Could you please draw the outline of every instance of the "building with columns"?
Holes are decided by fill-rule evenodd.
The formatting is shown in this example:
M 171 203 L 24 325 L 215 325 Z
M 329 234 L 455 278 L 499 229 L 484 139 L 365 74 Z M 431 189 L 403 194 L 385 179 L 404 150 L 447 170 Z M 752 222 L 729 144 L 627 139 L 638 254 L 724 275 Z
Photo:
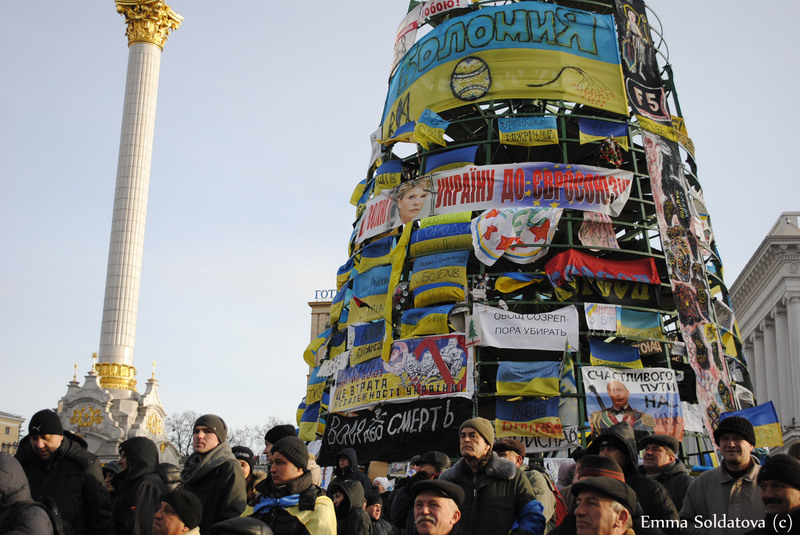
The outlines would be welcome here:
M 125 19 L 129 51 L 117 173 L 99 351 L 82 385 L 77 379 L 77 371 L 58 407 L 64 428 L 79 433 L 87 440 L 90 450 L 104 461 L 118 458 L 118 444 L 134 436 L 148 436 L 160 446 L 163 461 L 173 462 L 177 461 L 177 451 L 167 439 L 164 427 L 165 412 L 158 396 L 158 383 L 155 378 L 155 362 L 144 393 L 138 393 L 134 360 L 134 350 L 151 162 L 153 147 L 159 74 L 162 50 L 169 34 L 180 26 L 182 18 L 161 0 L 115 0 L 116 9 Z
M 755 396 L 758 403 L 773 400 L 784 431 L 784 445 L 800 436 L 800 212 L 784 212 L 780 216 L 732 286 L 730 294 L 737 318 Z

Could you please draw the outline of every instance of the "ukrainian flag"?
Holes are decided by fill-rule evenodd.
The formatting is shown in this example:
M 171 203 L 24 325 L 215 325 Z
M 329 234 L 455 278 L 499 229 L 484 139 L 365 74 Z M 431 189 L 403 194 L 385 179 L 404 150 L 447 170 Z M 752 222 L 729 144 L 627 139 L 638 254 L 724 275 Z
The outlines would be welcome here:
M 586 118 L 579 118 L 579 139 L 581 144 L 599 141 L 603 141 L 610 137 L 621 147 L 625 150 L 629 150 L 628 135 L 628 128 L 627 123 L 619 123 L 599 120 Z
M 392 269 L 392 265 L 382 265 L 356 275 L 353 281 L 353 295 L 349 304 L 349 322 L 354 323 L 371 321 L 383 318 L 385 303 Z
M 385 321 L 379 321 L 374 323 L 367 323 L 355 325 L 349 327 L 352 333 L 352 345 L 349 363 L 351 367 L 381 355 L 382 351 L 382 344 L 385 333 Z
M 396 159 L 398 160 L 389 160 L 376 169 L 374 176 L 374 189 L 373 194 L 377 195 L 384 190 L 391 189 L 400 184 L 401 180 L 402 160 Z
M 355 269 L 355 262 L 354 257 L 351 256 L 344 265 L 343 265 L 338 269 L 336 278 L 337 290 L 340 290 L 357 272 Z
M 425 174 L 441 171 L 458 168 L 475 164 L 475 159 L 478 146 L 474 146 L 466 147 L 442 152 L 430 155 L 426 158 L 425 165 Z
M 505 294 L 512 293 L 520 289 L 538 282 L 546 280 L 546 275 L 539 273 L 506 272 L 499 276 L 495 282 L 495 290 Z
M 415 258 L 410 279 L 410 288 L 413 292 L 415 307 L 419 308 L 439 303 L 465 300 L 465 288 L 467 283 L 466 270 L 467 261 L 469 257 L 469 251 L 452 252 L 435 254 Z
M 498 118 L 499 134 L 500 142 L 508 145 L 531 146 L 540 146 L 558 143 L 558 133 L 556 120 L 555 116 L 543 116 L 539 117 L 504 117 Z
M 465 211 L 463 212 L 458 212 L 447 214 L 442 214 L 423 218 L 419 220 L 420 228 L 425 228 L 431 226 L 459 223 L 470 223 L 472 219 L 472 211 Z
M 556 361 L 532 362 L 510 362 L 500 361 L 498 365 L 496 384 L 498 396 L 559 396 L 559 382 L 560 362 Z
M 321 418 L 321 414 L 322 410 L 327 410 L 329 392 L 325 392 L 321 401 L 309 405 L 304 408 L 298 419 L 298 438 L 305 441 L 312 441 L 316 440 L 318 434 L 323 434 L 325 429 L 325 420 Z
M 469 222 L 463 223 L 452 223 L 428 226 L 414 230 L 410 242 L 409 254 L 412 258 L 442 252 L 456 250 L 468 250 L 472 248 L 472 240 L 471 227 Z
M 631 346 L 607 343 L 594 339 L 590 339 L 590 363 L 594 366 L 612 366 L 639 369 L 643 367 L 639 354 L 638 348 Z
M 329 358 L 333 359 L 342 353 L 346 350 L 347 340 L 347 331 L 343 330 L 338 332 L 331 337 L 329 345 L 328 354 Z
M 387 140 L 381 140 L 381 143 L 385 145 L 390 143 L 403 142 L 415 143 L 414 135 L 415 131 L 415 121 L 410 121 L 396 128 Z
M 307 404 L 312 404 L 322 400 L 322 395 L 326 381 L 326 377 L 319 377 L 318 374 L 321 366 L 315 366 L 310 372 L 307 385 L 307 391 L 305 399 Z
M 660 314 L 656 312 L 631 310 L 623 307 L 617 307 L 617 334 L 642 338 L 660 339 L 664 339 L 661 327 Z
M 316 355 L 321 348 L 324 347 L 330 334 L 332 329 L 330 328 L 317 335 L 309 344 L 303 354 L 304 361 L 310 366 L 315 366 Z
M 532 437 L 546 437 L 564 439 L 562 425 L 558 415 L 559 397 L 553 397 L 548 399 L 540 400 L 512 401 L 497 397 L 496 406 L 495 430 L 497 437 L 515 436 Z
M 720 421 L 732 416 L 738 416 L 747 419 L 753 426 L 756 437 L 756 447 L 774 447 L 783 445 L 782 432 L 780 423 L 773 402 L 769 401 L 755 407 L 724 413 L 720 415 Z
M 363 273 L 377 266 L 382 265 L 390 264 L 391 260 L 390 256 L 394 245 L 394 236 L 389 236 L 384 238 L 371 242 L 363 246 L 357 270 L 359 273 Z
M 348 309 L 344 309 L 344 303 L 349 302 L 350 294 L 352 293 L 348 285 L 345 284 L 337 293 L 332 301 L 330 308 L 330 319 L 331 325 L 335 325 L 340 323 L 347 324 Z
M 439 306 L 427 307 L 408 310 L 404 311 L 401 317 L 401 339 L 423 336 L 427 335 L 446 334 L 450 332 L 449 314 L 453 309 L 455 305 L 441 305 Z
M 443 135 L 450 123 L 442 118 L 431 110 L 426 108 L 422 112 L 414 127 L 414 137 L 417 143 L 427 150 L 429 150 L 429 143 L 435 143 L 442 146 L 446 145 Z

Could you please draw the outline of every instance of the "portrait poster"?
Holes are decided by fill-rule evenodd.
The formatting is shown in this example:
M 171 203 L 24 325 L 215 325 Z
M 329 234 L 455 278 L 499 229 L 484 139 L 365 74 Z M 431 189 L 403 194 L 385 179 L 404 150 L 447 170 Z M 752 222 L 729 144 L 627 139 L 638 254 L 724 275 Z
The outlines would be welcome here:
M 605 429 L 623 421 L 627 422 L 633 427 L 637 440 L 649 434 L 664 434 L 672 436 L 680 441 L 683 437 L 684 427 L 682 408 L 675 371 L 667 368 L 622 369 L 599 366 L 585 366 L 581 368 L 586 400 L 586 409 L 593 434 L 597 435 Z

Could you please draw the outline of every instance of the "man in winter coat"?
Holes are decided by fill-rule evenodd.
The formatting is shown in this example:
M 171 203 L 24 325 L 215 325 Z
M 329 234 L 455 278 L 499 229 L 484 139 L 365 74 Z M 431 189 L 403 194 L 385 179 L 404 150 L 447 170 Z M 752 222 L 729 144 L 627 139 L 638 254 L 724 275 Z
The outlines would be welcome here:
M 332 501 L 325 495 L 325 491 L 312 482 L 312 474 L 308 470 L 308 450 L 302 440 L 295 436 L 289 436 L 278 440 L 271 445 L 269 477 L 257 485 L 256 489 L 262 499 L 255 505 L 252 517 L 262 521 L 270 527 L 275 535 L 336 535 L 336 518 Z
M 571 491 L 576 498 L 576 507 L 575 511 L 577 531 L 580 535 L 625 535 L 632 526 L 632 516 L 637 504 L 637 498 L 632 488 L 623 482 L 609 477 L 594 477 L 581 480 L 572 485 Z
M 332 482 L 329 488 L 329 493 L 331 494 L 336 513 L 337 529 L 337 535 L 372 535 L 372 525 L 369 516 L 364 509 L 365 503 L 365 496 L 363 488 L 359 482 L 354 480 L 346 480 L 338 483 Z
M 642 516 L 635 519 L 634 531 L 639 535 L 646 534 L 679 533 L 679 518 L 678 513 L 666 489 L 659 483 L 638 472 L 638 451 L 633 429 L 626 421 L 614 425 L 603 431 L 587 448 L 587 454 L 608 457 L 616 461 L 623 470 L 625 483 L 635 491 L 637 499 L 642 511 Z
M 117 535 L 149 535 L 155 514 L 160 507 L 161 498 L 167 493 L 166 486 L 157 472 L 159 457 L 158 446 L 147 437 L 133 437 L 123 442 L 119 448 L 120 456 L 117 462 L 122 470 L 112 480 L 112 484 L 116 490 L 112 503 L 112 516 Z
M 28 479 L 33 499 L 42 503 L 55 505 L 64 519 L 72 528 L 75 535 L 112 535 L 114 530 L 112 521 L 110 501 L 96 457 L 88 452 L 86 442 L 76 435 L 63 429 L 59 415 L 51 410 L 45 409 L 34 414 L 29 423 L 29 435 L 22 439 L 16 455 Z
M 680 516 L 687 521 L 686 533 L 705 534 L 720 533 L 720 528 L 714 524 L 714 519 L 722 519 L 722 515 L 726 515 L 726 519 L 751 520 L 763 519 L 765 512 L 757 483 L 760 465 L 755 457 L 750 454 L 755 447 L 756 438 L 753 426 L 745 418 L 733 416 L 722 420 L 713 433 L 714 439 L 720 449 L 723 461 L 719 467 L 704 472 L 695 478 L 687 490 Z M 741 535 L 750 528 L 732 526 L 724 532 L 728 535 Z
M 668 491 L 677 510 L 681 509 L 686 491 L 692 480 L 691 476 L 687 473 L 684 463 L 677 456 L 679 449 L 679 441 L 672 436 L 659 434 L 646 437 L 639 441 L 639 448 L 642 452 L 643 466 L 639 467 L 640 472 L 662 484 Z
M 44 508 L 33 504 L 27 479 L 21 465 L 15 458 L 7 453 L 3 452 L 0 455 L 0 533 L 8 533 L 38 535 L 49 535 L 53 533 L 53 528 L 48 514 Z
M 203 515 L 201 501 L 192 493 L 178 489 L 169 492 L 162 498 L 160 507 L 156 512 L 153 521 L 151 535 L 200 535 L 199 524 Z
M 193 429 L 193 446 L 194 452 L 186 461 L 181 475 L 182 489 L 194 493 L 201 501 L 203 508 L 203 517 L 200 523 L 200 533 L 206 532 L 211 525 L 226 519 L 241 516 L 246 506 L 246 486 L 243 472 L 227 441 L 227 425 L 218 415 L 208 414 L 200 417 L 195 421 Z
M 378 491 L 374 490 L 366 493 L 366 500 L 365 509 L 370 519 L 372 526 L 372 535 L 398 535 L 401 530 L 386 520 L 381 518 L 383 506 L 383 501 Z
M 463 422 L 460 427 L 460 451 L 462 458 L 458 463 L 441 473 L 439 479 L 457 484 L 464 490 L 465 500 L 461 509 L 462 517 L 459 523 L 462 532 L 468 535 L 480 535 L 492 533 L 517 535 L 526 534 L 542 535 L 545 525 L 542 505 L 536 500 L 528 480 L 513 462 L 501 458 L 491 450 L 495 438 L 493 424 L 484 418 L 477 417 Z
M 458 524 L 461 517 L 460 507 L 464 499 L 463 488 L 453 483 L 433 479 L 413 483 L 411 488 L 414 498 L 414 515 L 418 533 L 425 535 L 456 535 L 462 533 Z
M 760 489 L 761 498 L 766 510 L 766 514 L 763 527 L 759 527 L 747 532 L 747 535 L 759 535 L 793 533 L 800 532 L 800 461 L 786 454 L 777 454 L 766 459 L 759 472 L 757 478 Z
M 416 473 L 407 479 L 395 490 L 390 511 L 390 521 L 394 526 L 405 530 L 406 535 L 414 535 L 418 533 L 414 519 L 413 495 L 411 491 L 411 486 L 420 481 L 438 479 L 441 472 L 450 467 L 451 463 L 450 458 L 442 452 L 436 451 L 429 451 L 423 454 L 414 457 L 416 469 Z
M 331 483 L 340 483 L 344 481 L 354 480 L 360 483 L 364 490 L 364 494 L 372 490 L 372 483 L 369 478 L 365 473 L 358 469 L 357 455 L 354 449 L 350 448 L 344 448 L 336 455 L 337 465 L 334 469 L 334 478 Z M 329 497 L 332 497 L 332 493 L 328 492 Z

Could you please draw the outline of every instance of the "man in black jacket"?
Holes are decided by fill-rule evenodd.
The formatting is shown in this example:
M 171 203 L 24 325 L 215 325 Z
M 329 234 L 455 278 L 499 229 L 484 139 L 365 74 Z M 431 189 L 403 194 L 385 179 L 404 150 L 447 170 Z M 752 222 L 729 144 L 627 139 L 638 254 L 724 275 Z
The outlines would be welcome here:
M 193 429 L 193 446 L 194 452 L 187 460 L 181 474 L 182 488 L 195 494 L 200 499 L 203 509 L 203 515 L 200 524 L 200 532 L 205 533 L 214 524 L 226 519 L 241 516 L 246 507 L 246 486 L 244 474 L 227 441 L 227 426 L 220 416 L 208 414 L 200 417 L 195 421 Z
M 337 465 L 334 469 L 335 478 L 330 483 L 341 483 L 345 481 L 354 480 L 360 483 L 364 490 L 364 494 L 372 490 L 372 483 L 368 476 L 358 468 L 357 455 L 354 449 L 350 448 L 344 448 L 336 455 Z M 327 496 L 332 497 L 331 491 Z
M 112 523 L 110 501 L 96 457 L 88 452 L 86 442 L 75 434 L 64 430 L 59 416 L 53 410 L 45 409 L 34 414 L 29 424 L 29 435 L 21 440 L 16 456 L 23 468 L 28 479 L 33 499 L 49 505 L 54 504 L 76 535 L 112 535 L 114 531 Z
M 680 511 L 688 487 L 692 480 L 691 476 L 687 472 L 685 465 L 677 455 L 679 448 L 679 443 L 677 439 L 668 435 L 652 435 L 639 440 L 639 450 L 643 450 L 642 454 L 643 466 L 639 467 L 640 472 L 661 483 L 668 491 L 677 510 Z
M 133 437 L 123 442 L 119 448 L 120 455 L 118 463 L 122 471 L 112 479 L 112 484 L 116 490 L 112 503 L 112 516 L 117 535 L 150 535 L 154 517 L 160 506 L 161 499 L 167 492 L 166 486 L 157 472 L 159 458 L 158 447 L 153 441 L 145 437 Z

